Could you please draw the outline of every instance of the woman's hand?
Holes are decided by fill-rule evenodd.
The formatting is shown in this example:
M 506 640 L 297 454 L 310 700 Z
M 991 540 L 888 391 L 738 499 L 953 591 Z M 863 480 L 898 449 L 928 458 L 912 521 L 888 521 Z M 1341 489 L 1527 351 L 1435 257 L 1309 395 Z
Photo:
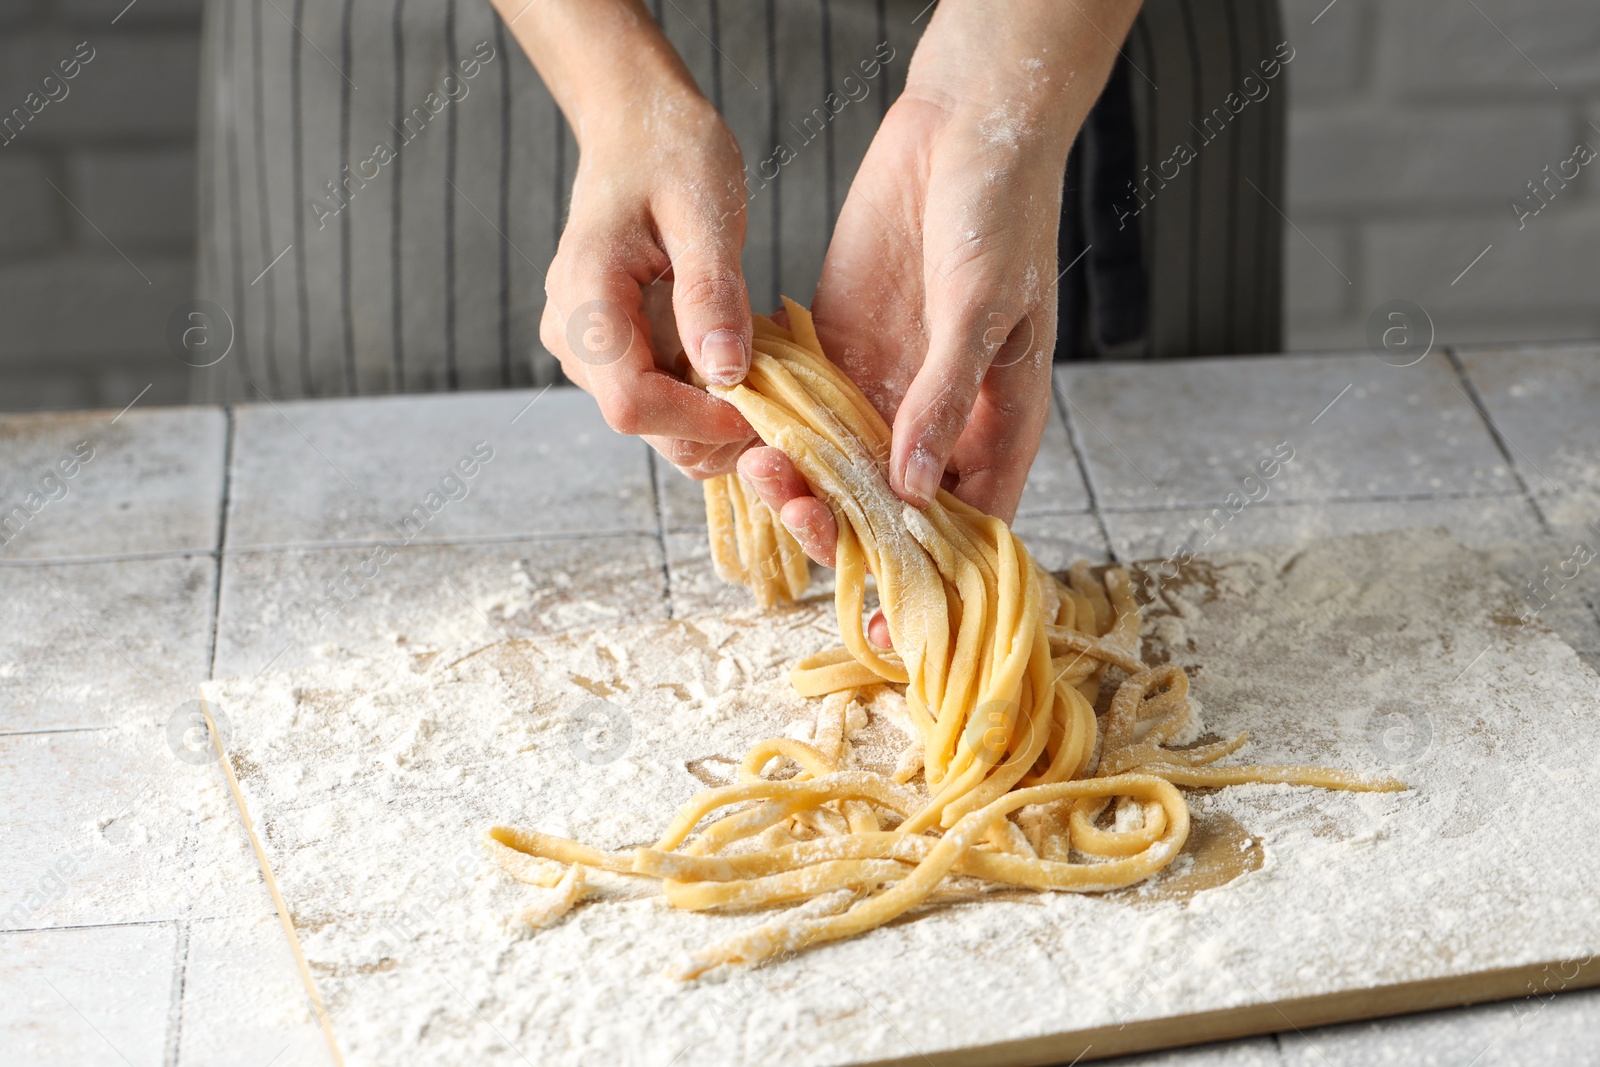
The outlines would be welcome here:
M 1055 328 L 1057 235 L 1066 157 L 1079 126 L 1102 86 L 1138 5 L 1127 0 L 948 1 L 940 4 L 911 64 L 905 92 L 890 109 L 850 189 L 827 254 L 813 309 L 821 343 L 892 425 L 892 450 L 884 459 L 891 487 L 906 502 L 923 507 L 942 485 L 968 503 L 1011 521 L 1048 417 Z M 777 449 L 755 448 L 740 458 L 739 470 L 816 560 L 831 566 L 836 532 L 833 517 Z
M 497 5 L 567 115 L 581 149 L 568 219 L 546 280 L 547 302 L 540 326 L 541 340 L 573 382 L 594 395 L 608 424 L 620 433 L 640 435 L 683 471 L 696 479 L 728 472 L 755 434 L 734 407 L 685 382 L 688 365 L 713 384 L 736 384 L 749 369 L 752 326 L 740 256 L 745 234 L 745 173 L 738 143 L 637 0 L 496 0 Z M 670 285 L 670 300 L 652 299 Z

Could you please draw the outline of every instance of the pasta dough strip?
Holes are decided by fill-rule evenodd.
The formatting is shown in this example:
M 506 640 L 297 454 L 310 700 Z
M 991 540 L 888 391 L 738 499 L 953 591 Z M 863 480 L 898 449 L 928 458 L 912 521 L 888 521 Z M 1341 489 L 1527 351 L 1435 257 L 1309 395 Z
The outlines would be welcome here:
M 1133 884 L 1170 864 L 1189 836 L 1189 810 L 1177 787 L 1273 782 L 1351 790 L 1391 790 L 1404 784 L 1328 768 L 1221 766 L 1215 762 L 1246 743 L 1243 735 L 1183 750 L 1166 747 L 1191 721 L 1187 673 L 1178 666 L 1149 667 L 1140 657 L 1140 612 L 1126 570 L 1108 567 L 1099 578 L 1080 560 L 1063 583 L 1037 565 L 1009 527 L 942 490 L 923 511 L 903 504 L 888 486 L 889 427 L 856 386 L 825 358 L 808 311 L 785 298 L 788 328 L 756 315 L 752 367 L 744 384 L 710 391 L 737 407 L 765 442 L 784 451 L 835 517 L 838 533 L 835 609 L 843 647 L 801 659 L 790 672 L 797 693 L 829 701 L 811 744 L 784 737 L 756 743 L 739 766 L 737 782 L 703 791 L 684 804 L 654 846 L 613 854 L 545 834 L 497 826 L 490 834 L 496 846 L 555 864 L 526 866 L 497 855 L 512 875 L 547 886 L 566 864 L 556 904 L 568 907 L 582 894 L 584 868 L 659 878 L 670 905 L 696 910 L 765 908 L 799 901 L 774 919 L 694 954 L 674 972 L 688 978 L 720 965 L 757 962 L 864 932 L 940 898 L 952 877 L 1040 890 L 1096 892 Z M 736 476 L 704 483 L 711 556 L 719 575 L 750 587 L 763 607 L 802 597 L 808 575 L 797 542 Z M 913 736 L 892 777 L 851 768 L 843 718 L 862 690 L 885 685 L 902 692 Z M 895 651 L 878 650 L 867 640 L 863 619 L 868 576 L 873 577 Z M 1107 829 L 1096 824 L 1111 805 L 1130 818 Z M 1094 711 L 1107 685 L 1115 684 L 1103 716 Z M 786 779 L 766 776 L 786 765 L 800 768 Z

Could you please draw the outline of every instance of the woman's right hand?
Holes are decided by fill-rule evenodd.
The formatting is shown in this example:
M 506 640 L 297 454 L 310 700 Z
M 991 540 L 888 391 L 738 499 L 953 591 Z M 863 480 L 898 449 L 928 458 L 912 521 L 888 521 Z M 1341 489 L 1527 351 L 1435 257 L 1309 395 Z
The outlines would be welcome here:
M 513 32 L 532 58 L 569 119 L 580 149 L 568 218 L 546 280 L 547 302 L 540 325 L 541 341 L 559 360 L 567 377 L 594 396 L 608 424 L 620 433 L 639 435 L 694 479 L 728 472 L 755 434 L 736 408 L 685 381 L 688 363 L 707 382 L 729 386 L 743 380 L 750 363 L 752 322 L 740 258 L 745 232 L 745 188 L 742 155 L 731 132 L 637 0 L 545 0 L 529 7 L 524 0 L 496 0 Z M 670 309 L 645 297 L 670 284 Z

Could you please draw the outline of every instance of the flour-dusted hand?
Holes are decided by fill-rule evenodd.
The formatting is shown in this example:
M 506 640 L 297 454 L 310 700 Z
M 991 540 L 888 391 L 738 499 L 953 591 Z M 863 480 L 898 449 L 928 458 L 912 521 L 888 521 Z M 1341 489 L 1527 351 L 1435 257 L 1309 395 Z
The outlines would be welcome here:
M 746 231 L 743 162 L 736 140 L 642 5 L 633 0 L 494 0 L 497 7 L 543 77 L 570 122 L 581 151 L 569 216 L 546 280 L 547 303 L 540 326 L 541 339 L 573 382 L 594 395 L 609 425 L 620 433 L 640 435 L 693 478 L 728 472 L 754 434 L 734 408 L 687 383 L 679 351 L 662 337 L 663 317 L 649 313 L 644 292 L 655 283 L 671 284 L 670 317 L 688 363 L 707 381 L 730 385 L 742 380 L 749 366 L 752 325 L 739 259 Z
M 1081 2 L 960 0 L 939 5 L 911 63 L 905 91 L 891 107 L 851 187 L 827 254 L 813 309 L 823 346 L 892 425 L 889 483 L 906 502 L 922 506 L 941 488 L 1007 522 L 1013 517 L 1048 417 L 1055 328 L 1057 237 L 1066 157 L 1083 119 L 1100 91 L 1139 4 L 1125 0 L 1085 0 Z M 740 470 L 819 563 L 833 560 L 834 519 L 779 452 L 757 448 L 741 457 Z

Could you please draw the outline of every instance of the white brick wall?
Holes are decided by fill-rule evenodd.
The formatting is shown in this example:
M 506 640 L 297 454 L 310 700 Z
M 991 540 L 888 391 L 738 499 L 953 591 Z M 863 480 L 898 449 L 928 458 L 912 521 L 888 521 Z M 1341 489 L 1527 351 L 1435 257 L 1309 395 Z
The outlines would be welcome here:
M 1588 166 L 1521 229 L 1508 203 L 1549 165 L 1568 159 L 1579 140 L 1600 151 L 1600 83 L 1600 6 L 1590 0 L 1391 0 L 1282 0 L 1286 29 L 1298 53 L 1292 65 L 1287 212 L 1302 232 L 1286 232 L 1288 345 L 1295 349 L 1363 346 L 1367 314 L 1389 299 L 1410 298 L 1430 312 L 1441 340 L 1455 342 L 1600 336 L 1600 159 Z M 1463 277 L 1460 272 L 1493 245 Z
M 68 95 L 45 106 L 0 152 L 0 409 L 126 405 L 149 383 L 143 403 L 177 402 L 187 396 L 186 368 L 165 349 L 165 318 L 193 287 L 195 146 L 200 0 L 58 0 L 7 0 L 0 4 L 0 115 L 8 114 L 85 40 L 95 55 L 67 85 Z
M 1367 0 L 1282 0 L 1286 27 L 1297 54 L 1291 66 L 1288 214 L 1299 229 L 1286 232 L 1288 345 L 1293 349 L 1361 347 L 1370 310 L 1391 298 L 1408 297 L 1429 310 L 1444 341 L 1600 337 L 1600 160 L 1590 165 L 1519 231 L 1508 202 L 1548 165 L 1567 159 L 1579 139 L 1599 148 L 1600 83 L 1600 7 L 1592 0 Z M 147 403 L 184 398 L 186 369 L 165 351 L 163 323 L 192 287 L 195 111 L 200 0 L 19 0 L 0 1 L 0 114 L 7 112 L 80 40 L 97 50 L 65 100 L 49 105 L 0 156 L 0 409 L 124 404 L 148 382 Z M 1457 282 L 1458 274 L 1489 245 L 1491 249 Z

